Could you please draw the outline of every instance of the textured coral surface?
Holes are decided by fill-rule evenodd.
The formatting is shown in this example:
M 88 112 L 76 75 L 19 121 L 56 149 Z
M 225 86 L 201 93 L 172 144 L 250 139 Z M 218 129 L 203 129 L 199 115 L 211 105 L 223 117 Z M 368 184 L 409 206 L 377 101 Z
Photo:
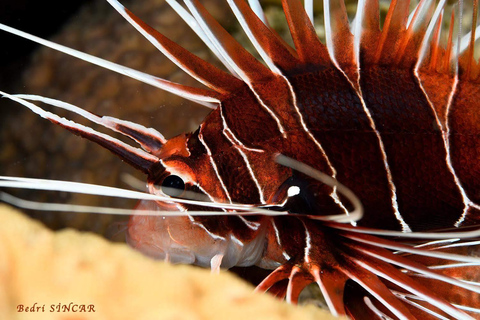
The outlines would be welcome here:
M 298 319 L 334 319 L 326 312 L 314 307 L 296 307 L 279 301 L 268 295 L 252 293 L 253 288 L 230 273 L 223 272 L 213 276 L 209 271 L 189 266 L 173 266 L 149 259 L 122 244 L 112 244 L 95 235 L 71 230 L 52 232 L 39 223 L 4 205 L 0 205 L 0 216 L 2 220 L 0 227 L 0 319 L 10 320 L 25 319 L 176 319 Z M 70 306 L 77 305 L 78 311 L 84 305 L 93 305 L 95 312 L 56 312 L 58 304 Z M 31 308 L 34 304 L 41 309 L 34 312 L 18 312 L 19 305 Z M 50 312 L 52 304 L 54 312 Z M 40 308 L 45 304 L 44 311 Z

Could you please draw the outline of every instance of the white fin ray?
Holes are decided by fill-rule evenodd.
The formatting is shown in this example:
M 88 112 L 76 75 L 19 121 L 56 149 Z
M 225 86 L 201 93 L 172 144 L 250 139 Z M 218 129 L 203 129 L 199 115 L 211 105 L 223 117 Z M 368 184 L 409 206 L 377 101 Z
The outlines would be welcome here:
M 324 10 L 324 16 L 325 38 L 326 46 L 331 60 L 334 65 L 341 71 L 356 90 L 358 89 L 356 87 L 353 83 L 342 68 L 341 65 L 341 53 L 336 52 L 336 48 L 334 37 L 340 35 L 336 35 L 334 30 L 331 26 L 335 25 L 332 21 L 332 10 L 342 10 L 336 6 L 344 6 L 344 2 L 336 2 L 332 0 L 323 0 Z M 353 34 L 353 50 L 355 50 L 355 40 Z M 358 68 L 359 60 L 357 60 L 353 63 L 355 63 L 357 70 Z M 349 31 L 351 34 L 351 23 L 347 22 L 349 26 Z M 354 53 L 355 60 L 358 54 Z M 362 23 L 359 18 L 360 22 L 355 23 Z M 348 42 L 347 38 L 345 41 Z
M 155 47 L 172 62 L 198 82 L 220 93 L 224 91 L 223 84 L 230 81 L 225 80 L 223 71 L 180 46 L 170 39 L 150 26 L 126 8 L 118 0 L 107 0 L 120 15 Z M 202 67 L 199 69 L 195 68 L 199 63 Z M 235 79 L 229 73 L 228 77 Z
M 121 65 L 112 62 L 56 43 L 35 36 L 5 25 L 0 23 L 0 29 L 10 33 L 32 41 L 82 60 L 124 75 L 153 86 L 169 92 L 181 97 L 214 109 L 219 104 L 219 100 L 213 96 L 197 94 L 180 89 L 183 87 L 189 89 L 189 87 L 183 86 L 167 80 L 153 76 L 149 74 Z M 202 90 L 206 92 L 208 90 Z
M 288 212 L 274 211 L 259 208 L 253 205 L 239 204 L 234 204 L 202 201 L 158 195 L 119 188 L 92 184 L 66 181 L 28 178 L 0 176 L 0 187 L 11 188 L 19 188 L 52 191 L 59 191 L 73 193 L 77 193 L 130 199 L 159 201 L 169 203 L 178 203 L 194 205 L 205 207 L 218 208 L 230 210 L 238 210 L 243 212 L 234 212 L 235 215 L 244 214 L 249 214 L 249 212 L 255 212 L 255 214 L 274 216 L 288 215 Z M 226 212 L 217 212 L 217 215 L 224 215 Z M 183 215 L 187 215 L 185 212 Z
M 480 263 L 480 257 L 464 256 L 464 255 L 448 253 L 433 251 L 418 249 L 406 245 L 389 242 L 376 242 L 370 239 L 361 238 L 356 236 L 349 233 L 350 234 L 342 234 L 347 238 L 354 240 L 358 242 L 365 243 L 377 247 L 384 248 L 392 250 L 396 250 L 400 253 L 408 253 L 416 255 L 424 256 L 454 261 L 473 263 Z
M 473 281 L 467 280 L 462 279 L 458 277 L 455 277 L 455 280 L 456 279 L 462 283 L 463 283 L 478 289 L 474 290 L 470 290 L 473 291 L 478 292 L 479 289 L 480 291 L 480 282 Z M 432 279 L 432 278 L 426 275 L 417 273 L 411 273 L 410 276 L 413 276 L 421 278 Z M 476 266 L 479 264 L 473 264 L 470 266 Z M 406 272 L 406 270 L 401 270 L 404 272 Z M 467 265 L 467 263 L 464 264 Z
M 460 305 L 456 304 L 451 304 L 455 307 L 461 310 L 468 311 L 475 313 L 480 313 L 480 309 L 478 308 Z M 421 301 L 425 301 L 424 299 L 418 296 L 409 294 L 406 294 L 398 292 L 393 292 L 398 296 L 404 296 L 405 298 L 409 298 L 413 300 Z M 461 317 L 463 318 L 458 318 L 461 319 L 465 319 L 465 317 Z M 470 317 L 466 319 L 474 319 Z
M 304 3 L 305 10 L 307 14 L 307 15 L 310 20 L 313 26 L 314 24 L 314 9 L 313 0 L 305 0 Z
M 446 239 L 429 241 L 424 243 L 418 244 L 414 246 L 415 248 L 430 247 L 435 245 L 446 244 L 454 243 L 460 240 L 459 238 L 453 238 L 451 239 Z
M 157 40 L 138 24 L 135 20 L 131 18 L 129 14 L 125 11 L 126 9 L 121 3 L 116 0 L 105 0 L 110 3 L 114 9 L 116 9 L 119 14 L 131 25 L 141 34 L 153 45 L 161 52 L 171 61 L 188 74 L 198 81 L 207 86 L 207 83 L 200 78 L 196 76 L 178 60 L 178 58 L 168 52 L 162 44 Z
M 388 288 L 379 278 L 376 274 L 371 272 L 365 268 L 354 268 L 358 270 L 356 274 L 349 272 L 344 272 L 349 278 L 357 283 L 380 303 L 385 307 L 399 319 L 404 320 L 412 319 L 412 315 L 408 309 L 399 301 L 395 297 Z M 355 263 L 357 261 L 351 261 Z
M 324 20 L 325 34 L 325 38 L 327 49 L 332 60 L 337 65 L 338 65 L 335 60 L 334 46 L 332 36 L 331 20 L 330 11 L 330 5 L 329 0 L 325 0 L 323 1 L 324 7 Z
M 428 26 L 422 43 L 419 52 L 419 57 L 416 64 L 415 69 L 417 71 L 425 58 L 429 45 L 430 39 L 432 35 L 438 20 L 440 17 L 444 9 L 446 2 L 446 0 L 440 0 L 432 17 Z
M 407 20 L 406 29 L 410 28 L 413 21 L 413 28 L 415 29 L 422 19 L 423 18 L 427 17 L 426 13 L 428 8 L 431 4 L 437 0 L 421 0 L 412 11 L 409 16 Z
M 476 262 L 470 262 L 472 263 L 466 262 L 464 263 L 458 263 L 442 265 L 438 265 L 428 266 L 428 268 L 434 270 L 445 269 L 460 268 L 472 266 L 480 266 L 480 263 Z
M 259 1 L 260 0 L 248 0 L 248 2 L 254 13 L 261 19 L 264 24 L 268 26 L 268 22 L 266 18 L 265 14 Z
M 475 313 L 480 314 L 480 308 L 470 307 L 471 306 L 466 306 L 455 304 L 453 305 L 459 309 L 466 311 L 472 312 Z
M 55 99 L 40 96 L 36 95 L 20 94 L 13 95 L 24 100 L 33 101 L 38 101 L 72 112 L 81 116 L 93 122 L 120 133 L 130 137 L 129 135 L 121 131 L 116 128 L 116 124 L 126 126 L 137 130 L 138 131 L 142 131 L 147 133 L 159 141 L 166 142 L 166 140 L 162 134 L 156 130 L 152 128 L 148 128 L 143 126 L 139 124 L 128 121 L 118 119 L 113 117 L 105 116 L 100 117 L 85 110 L 77 106 Z M 137 139 L 136 141 L 140 143 Z
M 461 40 L 463 31 L 463 13 L 464 15 L 463 9 L 464 5 L 463 0 L 459 0 L 458 3 L 458 31 L 456 44 L 452 46 L 452 48 L 456 48 L 456 50 L 452 50 L 453 54 L 452 57 L 454 62 L 455 68 L 455 75 L 459 75 L 459 64 Z
M 271 71 L 277 74 L 282 74 L 280 70 L 277 68 L 268 54 L 263 48 L 257 40 L 253 33 L 252 33 L 251 29 L 243 16 L 241 12 L 233 0 L 227 0 L 227 2 L 234 13 L 240 25 L 255 48 L 256 50 L 265 62 Z
M 425 239 L 444 239 L 448 240 L 454 238 L 464 239 L 480 237 L 480 230 L 467 231 L 447 232 L 406 232 L 385 230 L 357 227 L 354 228 L 352 227 L 340 225 L 330 225 L 331 227 L 342 230 L 363 234 L 373 235 L 377 236 L 398 237 L 404 238 Z
M 461 38 L 459 48 L 459 53 L 463 53 L 466 49 L 468 49 L 470 44 L 471 36 L 472 31 L 469 31 L 468 33 Z M 475 30 L 475 42 L 479 40 L 480 38 L 480 25 L 478 25 Z M 458 40 L 455 40 L 455 42 L 453 44 L 454 47 L 456 47 L 458 43 Z
M 384 320 L 394 320 L 381 311 L 376 307 L 368 296 L 364 296 L 363 299 L 365 304 L 379 319 Z
M 210 50 L 229 71 L 233 75 L 239 78 L 239 76 L 228 62 L 224 58 L 217 49 L 213 42 L 209 38 L 201 26 L 195 18 L 175 0 L 165 0 L 170 6 L 185 22 L 205 44 Z
M 176 12 L 190 27 L 205 44 L 215 55 L 230 72 L 233 75 L 239 78 L 241 78 L 236 69 L 225 57 L 221 50 L 219 50 L 217 44 L 212 39 L 203 25 L 197 21 L 197 18 L 193 16 L 186 10 L 175 0 L 165 0 Z
M 68 129 L 79 131 L 98 138 L 112 145 L 115 145 L 124 150 L 130 155 L 134 155 L 138 159 L 142 159 L 152 164 L 160 161 L 157 157 L 141 149 L 130 146 L 122 141 L 88 127 L 82 125 L 68 119 L 62 118 L 55 114 L 44 110 L 34 104 L 17 97 L 1 91 L 0 94 L 8 98 L 21 104 L 43 118 L 57 123 Z M 126 157 L 122 156 L 123 160 L 128 160 Z
M 453 304 L 455 307 L 461 310 L 467 311 L 480 314 L 480 308 L 471 307 L 467 306 L 465 306 L 458 304 Z
M 362 26 L 365 12 L 366 0 L 359 0 L 357 4 L 357 9 L 355 17 L 353 22 L 352 23 L 353 28 L 352 32 L 354 37 L 354 49 L 355 57 L 357 62 L 360 62 L 360 49 L 361 41 L 363 30 Z
M 207 211 L 177 211 L 155 210 L 133 209 L 126 209 L 109 207 L 93 206 L 70 204 L 50 203 L 31 201 L 15 197 L 5 192 L 0 192 L 0 201 L 4 202 L 23 209 L 54 212 L 86 213 L 129 216 L 135 215 L 148 216 L 186 216 L 187 214 L 190 216 L 209 216 L 228 215 L 237 216 L 239 212 Z M 242 215 L 257 215 L 258 213 L 253 210 L 242 212 Z
M 406 295 L 402 293 L 394 291 L 392 291 L 397 297 L 406 303 L 415 307 L 418 309 L 423 311 L 433 316 L 437 319 L 444 320 L 449 320 L 449 318 L 447 318 L 433 311 L 426 307 L 407 298 L 407 296 L 411 298 L 413 296 L 417 297 L 414 295 Z M 423 302 L 423 299 L 419 299 L 417 300 L 422 300 Z
M 356 260 L 356 263 L 360 266 L 378 276 L 383 278 L 407 291 L 412 293 L 421 298 L 425 301 L 438 308 L 457 319 L 472 319 L 451 305 L 450 303 L 446 303 L 433 296 L 432 297 L 432 293 L 425 293 L 416 289 L 408 284 L 391 276 L 388 272 L 386 272 L 374 264 L 366 263 L 360 260 Z
M 362 252 L 381 261 L 387 262 L 387 263 L 401 267 L 407 270 L 415 272 L 422 276 L 430 279 L 434 279 L 439 281 L 451 284 L 480 294 L 480 287 L 466 283 L 458 279 L 452 278 L 436 272 L 430 271 L 431 268 L 423 266 L 417 267 L 416 263 L 412 264 L 408 264 L 401 261 L 390 258 L 387 256 L 378 254 L 373 251 L 363 248 L 355 246 L 354 249 Z M 468 265 L 477 265 L 475 262 Z
M 437 249 L 445 249 L 457 247 L 461 247 L 476 246 L 480 246 L 480 240 L 475 240 L 477 241 L 464 242 L 460 242 L 446 245 L 436 248 Z
M 247 83 L 252 82 L 248 76 L 238 65 L 230 56 L 223 46 L 217 38 L 201 15 L 194 4 L 193 4 L 191 0 L 184 0 L 186 5 L 192 13 L 196 20 L 204 31 L 209 39 L 214 45 L 220 54 L 230 66 L 237 75 L 239 75 L 242 80 Z M 169 0 L 174 1 L 176 0 Z

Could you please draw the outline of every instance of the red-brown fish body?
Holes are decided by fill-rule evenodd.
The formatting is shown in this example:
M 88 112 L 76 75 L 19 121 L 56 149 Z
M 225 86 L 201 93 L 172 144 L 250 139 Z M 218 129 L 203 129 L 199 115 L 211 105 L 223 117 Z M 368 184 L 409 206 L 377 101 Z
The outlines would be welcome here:
M 313 39 L 311 27 L 295 31 L 301 10 L 285 0 L 285 8 L 294 40 L 301 35 L 310 39 L 310 52 L 300 44 L 297 56 L 284 49 L 279 57 L 269 56 L 281 72 L 270 74 L 263 65 L 250 61 L 258 72 L 249 78 L 252 66 L 245 67 L 249 81 L 222 97 L 219 107 L 210 114 L 198 130 L 187 137 L 186 145 L 189 155 L 184 161 L 196 177 L 186 181 L 185 190 L 202 192 L 212 198 L 231 202 L 275 205 L 298 214 L 328 215 L 346 213 L 351 205 L 331 187 L 273 162 L 275 154 L 283 154 L 330 175 L 351 189 L 361 199 L 366 214 L 357 224 L 364 227 L 408 232 L 443 229 L 476 224 L 479 216 L 478 203 L 479 162 L 474 160 L 479 141 L 477 117 L 480 111 L 479 97 L 466 104 L 462 86 L 471 92 L 478 86 L 478 76 L 468 76 L 465 66 L 460 64 L 459 75 L 436 71 L 443 61 L 431 57 L 432 51 L 441 50 L 433 44 L 429 49 L 430 69 L 418 66 L 429 18 L 423 17 L 422 27 L 414 33 L 401 22 L 406 17 L 408 5 L 393 2 L 383 32 L 377 26 L 366 26 L 365 41 L 360 43 L 358 63 L 353 52 L 343 52 L 329 60 L 326 47 Z M 251 218 L 227 215 L 216 217 L 191 217 L 186 225 L 199 224 L 204 227 L 205 246 L 216 237 L 230 236 L 229 244 L 222 251 L 212 250 L 206 259 L 195 259 L 203 265 L 218 254 L 224 255 L 235 246 L 233 239 L 264 252 L 247 262 L 268 268 L 279 266 L 260 286 L 295 301 L 306 284 L 315 281 L 320 284 L 332 310 L 340 314 L 344 313 L 342 297 L 345 281 L 351 278 L 371 293 L 397 299 L 384 288 L 371 289 L 380 284 L 377 278 L 364 280 L 374 275 L 356 269 L 359 263 L 404 283 L 420 285 L 386 263 L 372 260 L 355 244 L 318 222 L 302 217 Z M 243 13 L 259 43 L 269 49 L 282 46 L 273 33 L 265 40 L 265 31 L 245 9 Z M 390 316 L 426 316 L 417 309 L 395 303 L 394 312 L 382 310 Z M 431 85 L 436 79 L 446 80 L 450 85 L 447 92 L 437 93 Z M 352 40 L 348 28 L 339 26 L 337 35 Z M 478 292 L 455 303 L 467 305 L 478 297 Z M 288 198 L 288 187 L 299 187 L 299 193 Z M 281 279 L 289 279 L 288 287 L 277 288 Z M 389 253 L 370 247 L 376 254 L 385 258 Z M 374 11 L 374 3 L 366 1 L 366 9 Z M 236 52 L 239 64 L 248 59 Z M 451 301 L 452 295 L 444 290 L 443 296 Z M 160 185 L 163 181 L 152 179 L 149 183 Z M 236 264 L 246 265 L 243 255 Z M 231 257 L 222 266 L 231 267 Z M 355 312 L 347 308 L 348 313 L 355 317 Z
M 213 269 L 255 265 L 274 270 L 257 288 L 296 303 L 300 293 L 312 281 L 318 284 L 332 313 L 362 319 L 389 317 L 401 319 L 447 317 L 459 318 L 480 317 L 478 235 L 480 212 L 480 68 L 474 57 L 475 32 L 479 1 L 473 1 L 473 18 L 465 48 L 460 27 L 445 29 L 442 24 L 443 16 L 462 17 L 463 2 L 454 5 L 426 0 L 421 1 L 409 16 L 409 1 L 393 1 L 380 31 L 378 0 L 359 1 L 355 20 L 349 23 L 343 1 L 324 1 L 326 45 L 319 41 L 307 12 L 297 0 L 283 0 L 283 7 L 295 47 L 290 47 L 262 20 L 263 14 L 253 1 L 255 12 L 242 0 L 227 1 L 265 63 L 261 63 L 214 20 L 197 0 L 185 1 L 191 13 L 176 7 L 177 12 L 187 21 L 195 21 L 199 34 L 230 71 L 226 72 L 193 55 L 151 28 L 114 0 L 108 0 L 121 14 L 174 62 L 209 89 L 192 88 L 111 66 L 113 70 L 155 85 L 191 100 L 215 108 L 196 131 L 167 140 L 146 128 L 111 118 L 107 121 L 88 115 L 90 119 L 135 139 L 145 150 L 134 149 L 119 142 L 29 107 L 42 116 L 102 145 L 148 175 L 149 192 L 164 197 L 162 201 L 141 201 L 129 223 L 127 241 L 134 247 L 150 256 L 175 262 L 209 266 Z M 182 216 L 142 215 L 142 210 L 159 211 L 176 210 L 186 213 Z M 349 192 L 360 198 L 364 211 L 363 218 L 357 221 L 351 214 L 358 208 Z M 207 200 L 187 202 L 179 199 L 192 194 Z M 279 215 L 255 214 L 255 208 L 267 209 Z M 323 171 L 334 183 L 326 183 L 318 174 Z M 290 165 L 278 160 L 280 155 L 293 159 Z M 191 213 L 203 211 L 215 214 L 209 217 Z M 441 37 L 449 39 L 441 45 Z

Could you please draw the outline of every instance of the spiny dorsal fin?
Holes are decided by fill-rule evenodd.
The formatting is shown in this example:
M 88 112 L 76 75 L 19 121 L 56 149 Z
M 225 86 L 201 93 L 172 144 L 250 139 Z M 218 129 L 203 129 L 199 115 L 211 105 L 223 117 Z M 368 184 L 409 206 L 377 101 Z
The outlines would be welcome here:
M 116 138 L 111 137 L 108 135 L 97 131 L 93 129 L 61 117 L 51 112 L 46 111 L 30 102 L 17 96 L 0 91 L 0 95 L 6 97 L 23 105 L 28 108 L 33 112 L 46 119 L 54 123 L 59 125 L 75 134 L 85 138 L 96 143 L 120 157 L 123 160 L 144 173 L 148 173 L 159 161 L 157 157 L 141 149 L 133 147 Z
M 470 38 L 467 50 L 460 55 L 459 60 L 459 66 L 461 70 L 460 76 L 465 79 L 474 80 L 478 78 L 480 70 L 480 64 L 476 62 L 474 56 L 476 37 L 476 28 L 478 13 L 478 0 L 473 0 L 472 27 L 470 34 Z
M 172 93 L 176 95 L 211 108 L 216 108 L 222 95 L 212 90 L 191 87 L 179 84 L 160 78 L 151 75 L 125 66 L 114 63 L 80 51 L 43 39 L 10 27 L 0 23 L 0 29 L 27 39 L 85 61 L 124 75 Z
M 358 70 L 358 64 L 356 60 L 356 55 L 354 51 L 354 38 L 350 30 L 350 26 L 345 5 L 343 1 L 333 0 L 324 0 L 325 31 L 327 47 L 331 56 L 333 61 L 337 64 L 339 68 L 343 70 L 350 81 L 356 88 L 358 91 L 358 81 L 359 77 Z
M 357 52 L 357 59 L 362 61 L 370 57 L 370 61 L 375 53 L 376 46 L 378 39 L 380 36 L 380 23 L 379 19 L 380 15 L 379 4 L 378 0 L 360 0 L 358 4 L 356 19 L 357 26 L 355 30 L 355 52 Z
M 297 53 L 294 48 L 293 48 L 279 35 L 275 29 L 273 29 L 268 21 L 259 1 L 260 0 L 248 0 L 248 3 L 251 9 L 265 25 L 269 28 L 271 32 L 290 52 L 293 56 L 297 57 Z
M 456 11 L 452 10 L 451 17 L 449 32 L 445 55 L 442 62 L 441 68 L 441 72 L 445 73 L 449 73 L 450 65 L 452 60 L 453 42 L 453 33 L 455 22 L 455 12 Z
M 444 54 L 444 50 L 441 52 L 440 43 L 440 39 L 442 27 L 443 19 L 443 9 L 440 14 L 439 18 L 436 23 L 435 28 L 431 42 L 430 47 L 430 52 L 425 63 L 426 64 L 425 68 L 431 72 L 437 69 L 440 59 L 439 59 L 441 54 Z
M 197 80 L 210 88 L 215 90 L 220 93 L 230 93 L 244 84 L 233 76 L 221 70 L 209 63 L 193 54 L 179 45 L 172 41 L 156 30 L 147 24 L 115 0 L 107 0 L 119 13 L 167 57 L 178 66 L 188 73 Z
M 435 8 L 435 0 L 421 0 L 414 12 L 411 20 L 406 31 L 403 35 L 399 42 L 399 46 L 394 61 L 395 65 L 401 65 L 405 67 L 409 67 L 415 64 L 419 57 L 420 49 Z
M 326 46 L 321 43 L 317 35 L 309 18 L 299 0 L 282 0 L 282 3 L 291 35 L 295 45 L 299 58 L 303 63 L 324 66 L 331 66 L 331 61 Z
M 273 75 L 271 71 L 263 65 L 253 56 L 224 29 L 208 12 L 198 0 L 187 0 L 186 3 L 189 8 L 196 19 L 210 38 L 222 55 L 226 59 L 245 82 L 250 83 L 264 81 L 272 77 Z
M 442 0 L 437 7 L 426 33 L 425 37 L 415 69 L 422 88 L 426 94 L 432 106 L 436 112 L 439 124 L 444 131 L 446 127 L 447 112 L 451 93 L 454 89 L 455 83 L 455 78 L 454 73 L 450 71 L 449 63 L 451 55 L 451 48 L 452 43 L 454 15 L 452 15 L 451 25 L 449 31 L 449 40 L 447 45 L 450 49 L 446 50 L 440 44 L 440 40 L 442 29 L 443 17 L 445 13 L 445 0 Z
M 408 17 L 410 0 L 393 0 L 388 11 L 380 37 L 378 41 L 374 55 L 371 60 L 372 63 L 379 64 L 391 64 L 399 44 L 402 35 L 405 31 Z
M 58 100 L 35 95 L 18 94 L 13 96 L 28 101 L 39 101 L 49 105 L 53 106 L 72 112 L 104 127 L 120 133 L 134 140 L 143 147 L 142 148 L 150 153 L 155 155 L 167 141 L 162 134 L 153 128 L 148 128 L 136 123 L 115 118 L 108 116 L 98 116 L 74 105 Z
M 268 28 L 252 10 L 244 0 L 228 0 L 229 4 L 245 32 L 254 45 L 257 50 L 271 70 L 275 72 L 277 67 L 283 70 L 291 70 L 298 66 L 299 61 L 290 51 L 285 45 L 283 41 L 280 41 L 270 28 Z

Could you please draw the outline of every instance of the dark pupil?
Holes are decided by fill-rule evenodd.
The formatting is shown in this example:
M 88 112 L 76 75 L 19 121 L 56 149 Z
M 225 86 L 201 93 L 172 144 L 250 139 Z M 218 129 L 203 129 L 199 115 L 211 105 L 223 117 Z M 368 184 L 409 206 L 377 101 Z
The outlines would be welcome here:
M 185 189 L 185 184 L 183 180 L 178 176 L 174 175 L 170 175 L 165 178 L 162 183 L 161 188 L 163 193 L 170 196 L 174 197 L 178 197 L 182 194 Z

